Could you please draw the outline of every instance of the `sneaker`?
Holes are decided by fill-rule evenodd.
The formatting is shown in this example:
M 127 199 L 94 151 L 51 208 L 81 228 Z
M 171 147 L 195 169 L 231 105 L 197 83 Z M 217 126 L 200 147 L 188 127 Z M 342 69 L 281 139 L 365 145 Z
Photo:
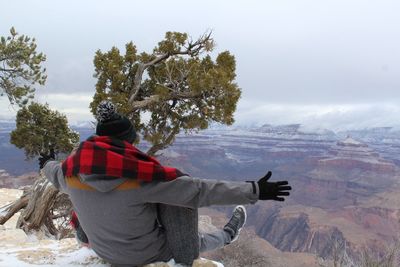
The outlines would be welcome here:
M 231 237 L 231 241 L 227 244 L 229 244 L 237 240 L 239 236 L 239 234 L 244 225 L 246 221 L 247 216 L 245 207 L 241 205 L 239 205 L 234 208 L 232 216 L 228 223 L 224 226 L 223 230 L 229 233 Z

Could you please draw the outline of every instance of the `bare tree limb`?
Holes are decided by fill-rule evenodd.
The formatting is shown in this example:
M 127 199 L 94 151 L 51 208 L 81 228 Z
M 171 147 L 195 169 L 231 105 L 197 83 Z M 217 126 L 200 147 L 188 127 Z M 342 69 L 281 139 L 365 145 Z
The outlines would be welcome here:
M 149 62 L 139 64 L 138 68 L 136 72 L 133 87 L 130 91 L 132 92 L 129 99 L 129 104 L 133 105 L 137 96 L 139 93 L 143 75 L 145 70 L 150 67 L 158 64 L 172 56 L 181 55 L 197 56 L 203 49 L 207 49 L 208 41 L 212 41 L 211 36 L 212 32 L 204 33 L 198 40 L 194 42 L 190 41 L 187 46 L 184 46 L 185 50 L 181 50 L 162 54 L 157 56 L 156 58 Z
M 22 209 L 26 207 L 28 203 L 30 195 L 28 194 L 24 194 L 26 195 L 21 196 L 21 198 L 3 208 L 5 209 L 7 213 L 4 216 L 0 216 L 0 225 L 2 225 L 10 219 L 14 214 L 18 212 Z
M 48 228 L 47 229 L 51 235 L 56 236 L 57 236 L 58 232 L 58 231 L 54 224 L 52 219 L 51 219 L 48 215 L 45 219 L 44 225 Z
M 159 143 L 152 146 L 146 153 L 151 156 L 154 156 L 157 151 L 162 150 L 169 146 L 171 144 L 175 137 L 178 132 L 179 134 L 179 128 L 174 128 L 170 133 L 163 143 Z
M 135 101 L 132 103 L 132 107 L 131 112 L 133 112 L 140 109 L 148 107 L 160 101 L 161 96 L 159 95 L 153 95 L 141 101 Z M 166 101 L 177 99 L 182 99 L 195 98 L 202 94 L 201 93 L 187 92 L 176 92 L 176 91 L 167 96 L 163 96 L 163 99 Z
M 0 71 L 5 72 L 14 73 L 19 72 L 15 69 L 10 69 L 4 68 L 0 68 Z
M 71 213 L 72 212 L 68 210 L 68 211 L 58 214 L 55 214 L 49 215 L 49 218 L 54 220 L 55 219 L 66 217 L 70 215 Z
M 165 64 L 167 75 L 168 81 L 169 79 L 169 84 L 170 84 L 175 88 L 176 88 L 176 84 L 175 86 L 174 81 L 172 77 L 172 71 L 170 67 L 170 65 L 167 61 Z
M 133 91 L 133 95 L 132 93 L 129 100 L 129 103 L 133 103 L 134 100 L 137 96 L 140 90 L 140 86 L 141 84 L 144 71 L 149 67 L 157 64 L 162 61 L 166 59 L 171 55 L 168 54 L 163 54 L 157 57 L 153 60 L 147 63 L 143 64 L 144 63 L 139 64 L 138 68 L 136 72 L 134 81 L 133 85 L 133 89 L 130 91 Z
M 157 82 L 157 85 L 162 87 L 170 91 L 171 92 L 178 92 L 176 90 L 168 86 L 161 83 Z

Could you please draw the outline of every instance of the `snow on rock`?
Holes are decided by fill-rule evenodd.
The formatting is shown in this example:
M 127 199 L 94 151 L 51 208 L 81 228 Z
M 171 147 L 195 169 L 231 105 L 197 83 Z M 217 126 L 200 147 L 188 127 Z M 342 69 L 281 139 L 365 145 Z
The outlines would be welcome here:
M 193 267 L 222 267 L 224 266 L 220 263 L 219 263 L 205 259 L 199 259 L 195 261 L 194 262 L 192 266 Z
M 27 236 L 25 234 L 25 241 L 23 235 L 19 233 L 18 238 L 12 239 L 12 230 L 7 230 L 4 232 L 10 232 L 7 239 L 0 239 L 0 266 L 19 266 L 23 267 L 28 266 L 37 266 L 35 265 L 47 266 L 109 266 L 97 256 L 94 252 L 89 249 L 79 247 L 75 239 L 70 238 L 58 241 L 56 240 L 39 240 L 31 242 L 26 242 Z
M 9 177 L 10 176 L 4 169 L 0 169 L 0 177 Z
M 85 247 L 80 247 L 74 238 L 70 238 L 59 240 L 45 239 L 41 239 L 34 235 L 27 236 L 21 229 L 15 229 L 15 224 L 19 214 L 12 217 L 4 226 L 0 226 L 0 267 L 29 267 L 41 265 L 41 267 L 64 266 L 110 267 L 111 265 L 107 263 L 96 255 L 94 251 Z M 0 188 L 0 207 L 1 207 L 15 200 L 21 196 L 22 192 L 21 190 L 8 189 Z M 223 267 L 222 264 L 205 259 L 198 259 L 192 265 L 196 267 Z M 172 261 L 167 262 L 153 263 L 143 267 L 185 267 Z M 206 217 L 204 223 L 207 225 L 208 221 Z
M 5 211 L 1 208 L 4 206 L 11 203 L 15 200 L 19 198 L 23 193 L 23 190 L 13 189 L 0 188 L 0 216 L 4 215 Z M 3 226 L 2 224 L 3 227 L 0 226 L 0 230 L 5 229 L 15 229 L 18 218 L 20 214 L 18 211 L 11 219 L 9 219 Z M 1 247 L 1 242 L 0 245 Z
M 27 241 L 27 236 L 23 230 L 19 229 L 5 229 L 0 232 L 0 244 L 5 247 L 8 247 L 20 244 L 21 243 L 23 243 Z
M 179 153 L 174 150 L 170 148 L 167 149 L 162 152 L 162 156 L 166 158 L 177 158 L 181 156 Z
M 367 144 L 362 143 L 356 140 L 349 136 L 344 140 L 340 141 L 337 142 L 337 145 L 346 146 L 365 147 L 367 147 Z
M 85 247 L 80 247 L 77 243 L 75 239 L 71 238 L 60 240 L 39 240 L 32 242 L 26 242 L 26 235 L 21 231 L 6 230 L 6 238 L 2 238 L 0 232 L 0 266 L 21 267 L 28 267 L 40 265 L 44 267 L 51 266 L 78 266 L 101 267 L 110 267 L 111 265 L 107 263 L 96 255 L 93 251 Z M 219 263 L 204 259 L 197 259 L 192 266 L 201 267 L 222 267 L 223 265 Z M 147 265 L 144 267 L 183 267 L 172 260 L 166 263 L 162 262 Z
M 0 207 L 10 203 L 15 200 L 19 198 L 22 194 L 23 192 L 22 190 L 14 189 L 0 188 Z

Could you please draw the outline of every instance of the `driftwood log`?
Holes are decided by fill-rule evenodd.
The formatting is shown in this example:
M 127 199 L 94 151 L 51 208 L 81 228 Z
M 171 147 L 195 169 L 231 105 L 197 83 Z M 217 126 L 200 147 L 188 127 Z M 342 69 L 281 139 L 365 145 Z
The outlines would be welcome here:
M 33 185 L 25 188 L 21 197 L 17 200 L 7 205 L 0 208 L 0 223 L 1 225 L 5 223 L 18 212 L 21 212 L 17 222 L 17 228 L 23 229 L 26 233 L 42 231 L 47 236 L 52 236 L 58 239 L 71 236 L 72 231 L 69 225 L 70 216 L 72 209 L 72 205 L 67 195 L 58 191 L 50 182 L 41 175 L 39 176 Z

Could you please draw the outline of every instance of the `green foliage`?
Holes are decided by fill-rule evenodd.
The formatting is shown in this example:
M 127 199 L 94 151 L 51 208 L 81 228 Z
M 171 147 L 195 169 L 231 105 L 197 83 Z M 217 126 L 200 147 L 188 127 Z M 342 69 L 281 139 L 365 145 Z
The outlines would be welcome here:
M 10 30 L 10 36 L 0 38 L 0 95 L 6 94 L 11 104 L 18 104 L 20 107 L 26 105 L 30 99 L 32 99 L 35 90 L 33 86 L 37 83 L 43 86 L 46 80 L 45 69 L 41 65 L 46 59 L 45 55 L 36 51 L 37 46 L 34 39 L 24 35 L 19 35 L 12 26 Z
M 108 52 L 97 51 L 94 59 L 95 71 L 94 77 L 97 78 L 96 92 L 90 106 L 92 113 L 95 114 L 97 105 L 103 100 L 110 100 L 116 104 L 119 112 L 128 116 L 135 124 L 136 129 L 143 134 L 144 138 L 152 143 L 154 147 L 154 152 L 167 146 L 173 142 L 176 134 L 182 130 L 186 132 L 195 131 L 208 128 L 211 121 L 231 125 L 234 121 L 233 114 L 242 91 L 234 81 L 236 68 L 234 56 L 227 51 L 220 53 L 214 61 L 210 55 L 215 43 L 209 34 L 205 34 L 195 41 L 191 40 L 186 33 L 167 32 L 164 39 L 156 46 L 151 54 L 144 52 L 138 53 L 135 45 L 131 42 L 126 45 L 124 55 L 115 46 Z M 150 120 L 144 121 L 143 114 L 150 116 Z
M 50 110 L 47 104 L 45 105 L 33 102 L 29 106 L 25 106 L 18 111 L 16 121 L 16 129 L 10 133 L 11 138 L 10 142 L 19 148 L 23 148 L 27 158 L 33 158 L 41 153 L 48 154 L 52 148 L 56 154 L 61 153 L 69 153 L 79 141 L 79 134 L 71 130 L 68 126 L 68 122 L 66 116 L 61 114 L 57 111 Z

